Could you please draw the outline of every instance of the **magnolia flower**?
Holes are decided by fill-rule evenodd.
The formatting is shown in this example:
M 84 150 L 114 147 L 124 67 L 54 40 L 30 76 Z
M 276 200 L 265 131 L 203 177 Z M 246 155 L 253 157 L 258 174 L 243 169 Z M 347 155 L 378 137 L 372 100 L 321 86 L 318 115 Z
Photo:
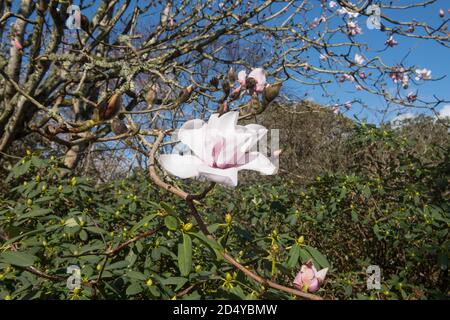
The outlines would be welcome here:
M 332 8 L 336 7 L 337 3 L 334 1 L 329 1 L 329 7 Z
M 354 82 L 355 80 L 354 76 L 349 74 L 344 74 L 340 77 L 339 82 L 343 82 L 347 81 Z
M 356 64 L 360 65 L 364 64 L 365 60 L 364 59 L 361 55 L 357 54 L 355 54 L 354 61 Z
M 339 105 L 335 104 L 334 106 L 333 104 L 332 111 L 334 114 L 339 114 Z
M 319 59 L 323 61 L 326 61 L 328 58 L 329 57 L 325 54 L 320 54 Z
M 398 43 L 395 39 L 394 39 L 392 35 L 385 41 L 385 44 L 391 47 L 393 47 L 399 44 Z
M 238 182 L 238 171 L 243 169 L 258 171 L 265 175 L 270 175 L 275 173 L 277 169 L 267 157 L 261 153 L 252 150 L 260 139 L 267 133 L 267 129 L 261 125 L 251 124 L 244 126 L 237 125 L 239 112 L 232 111 L 219 116 L 219 114 L 212 114 L 207 124 L 199 119 L 187 121 L 180 129 L 178 133 L 179 140 L 190 148 L 193 154 L 184 155 L 174 154 L 160 154 L 159 161 L 162 167 L 171 174 L 183 179 L 196 177 L 205 178 L 223 185 L 236 186 Z
M 328 269 L 329 268 L 325 268 L 319 271 L 317 271 L 314 265 L 310 259 L 308 262 L 301 266 L 301 270 L 296 276 L 294 282 L 294 286 L 298 289 L 303 291 L 307 291 L 311 293 L 314 293 L 319 290 L 320 287 L 323 283 L 327 273 Z
M 358 34 L 362 34 L 362 30 L 357 23 L 358 22 L 353 21 L 349 21 L 347 22 L 347 26 L 349 34 L 349 35 L 354 36 Z
M 367 76 L 365 72 L 364 71 L 360 71 L 362 72 L 359 72 L 359 75 L 361 79 L 363 79 L 367 78 Z
M 417 98 L 417 94 L 413 92 L 409 92 L 407 96 L 407 100 L 409 103 L 413 103 Z
M 348 102 L 345 102 L 344 106 L 346 110 L 349 110 L 351 108 L 352 104 L 350 101 L 346 101 Z
M 415 71 L 416 75 L 415 80 L 418 81 L 422 79 L 423 80 L 430 80 L 431 78 L 431 70 L 429 70 L 425 68 L 421 69 L 416 69 Z
M 409 83 L 409 77 L 406 73 L 404 68 L 402 67 L 396 70 L 389 75 L 395 84 L 396 83 L 400 82 L 402 86 L 402 87 L 407 88 Z
M 409 83 L 409 77 L 405 72 L 405 75 L 404 73 L 401 81 L 402 87 L 406 89 L 408 87 Z
M 322 15 L 318 18 L 314 18 L 312 23 L 311 26 L 313 28 L 317 27 L 317 26 L 321 24 L 319 23 L 326 22 L 327 19 L 326 18 L 324 15 Z
M 245 70 L 241 70 L 238 74 L 238 81 L 242 87 L 246 87 L 249 78 L 250 78 L 254 79 L 256 83 L 255 87 L 255 91 L 257 92 L 261 92 L 263 91 L 265 86 L 266 86 L 266 78 L 264 70 L 261 68 L 256 68 L 252 70 L 248 76 Z

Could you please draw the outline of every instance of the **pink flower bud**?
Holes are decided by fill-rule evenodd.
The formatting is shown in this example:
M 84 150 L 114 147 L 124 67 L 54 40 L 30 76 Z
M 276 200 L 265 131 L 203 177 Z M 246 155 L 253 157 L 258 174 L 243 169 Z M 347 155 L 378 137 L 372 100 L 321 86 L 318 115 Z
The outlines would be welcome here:
M 316 270 L 312 261 L 310 260 L 301 266 L 301 270 L 296 276 L 294 280 L 294 286 L 298 289 L 303 291 L 307 291 L 311 293 L 314 293 L 319 290 L 320 286 L 323 284 L 328 268 L 323 269 L 319 271 Z

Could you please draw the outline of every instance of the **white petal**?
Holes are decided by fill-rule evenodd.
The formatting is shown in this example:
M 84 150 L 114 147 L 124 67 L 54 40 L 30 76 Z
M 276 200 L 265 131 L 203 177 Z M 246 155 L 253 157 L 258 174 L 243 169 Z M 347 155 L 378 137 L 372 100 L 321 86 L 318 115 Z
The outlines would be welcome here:
M 219 134 L 224 137 L 231 135 L 233 135 L 236 129 L 236 125 L 238 120 L 239 113 L 236 111 L 230 111 L 220 116 L 216 113 L 217 114 L 212 114 L 208 122 L 207 128 L 209 132 L 211 129 L 211 134 Z
M 267 157 L 262 154 L 258 152 L 250 152 L 249 155 L 249 159 L 248 163 L 238 167 L 238 170 L 252 170 L 260 172 L 262 174 L 267 175 L 271 175 L 276 173 L 277 172 L 277 168 Z
M 206 166 L 200 167 L 200 176 L 204 177 L 209 180 L 224 185 L 236 187 L 238 183 L 238 172 L 237 168 L 219 169 Z
M 198 121 L 192 120 L 185 123 L 180 129 L 178 133 L 178 137 L 180 141 L 189 147 L 194 153 L 197 156 L 205 162 L 205 163 L 212 164 L 212 157 L 211 150 L 213 143 L 214 145 L 215 137 L 212 133 L 207 131 L 207 125 L 204 125 L 203 121 Z
M 243 85 L 244 85 L 247 77 L 247 74 L 245 70 L 241 70 L 238 74 L 238 81 Z
M 176 176 L 183 179 L 193 177 L 197 177 L 199 173 L 199 168 L 204 164 L 198 157 L 191 155 L 183 155 L 183 156 L 176 154 L 163 154 L 159 156 L 158 160 L 162 167 L 168 172 L 172 175 Z
M 321 271 L 316 272 L 316 278 L 320 281 L 318 282 L 323 282 L 326 276 L 328 269 L 329 268 L 325 268 L 323 269 L 319 270 Z

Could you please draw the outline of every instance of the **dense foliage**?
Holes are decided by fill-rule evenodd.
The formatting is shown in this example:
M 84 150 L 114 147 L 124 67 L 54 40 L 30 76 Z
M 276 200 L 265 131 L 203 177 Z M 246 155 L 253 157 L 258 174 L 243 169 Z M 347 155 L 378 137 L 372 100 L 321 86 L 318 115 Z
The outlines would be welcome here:
M 416 146 L 417 139 L 409 139 L 399 132 L 363 124 L 354 127 L 344 147 L 354 158 L 351 169 L 331 171 L 316 177 L 313 183 L 301 184 L 284 176 L 254 183 L 250 178 L 234 191 L 216 186 L 198 209 L 218 241 L 208 240 L 200 231 L 184 202 L 157 188 L 150 181 L 146 172 L 138 172 L 134 176 L 107 184 L 71 175 L 56 158 L 31 152 L 12 168 L 0 204 L 0 228 L 3 232 L 0 250 L 0 299 L 42 298 L 103 299 L 171 299 L 228 298 L 259 299 L 263 298 L 294 299 L 290 295 L 264 287 L 251 280 L 220 257 L 219 252 L 226 250 L 241 263 L 262 276 L 290 286 L 302 263 L 312 258 L 317 267 L 330 267 L 329 276 L 318 294 L 326 298 L 341 299 L 430 299 L 448 296 L 449 289 L 448 270 L 450 213 L 449 196 L 450 162 L 448 158 L 450 146 L 430 146 L 424 150 Z M 379 265 L 382 272 L 382 286 L 380 290 L 366 290 L 367 270 L 368 265 Z M 66 268 L 74 264 L 81 268 L 82 289 L 67 289 L 66 282 L 69 276 Z M 200 182 L 186 182 L 182 188 L 201 191 L 205 184 Z

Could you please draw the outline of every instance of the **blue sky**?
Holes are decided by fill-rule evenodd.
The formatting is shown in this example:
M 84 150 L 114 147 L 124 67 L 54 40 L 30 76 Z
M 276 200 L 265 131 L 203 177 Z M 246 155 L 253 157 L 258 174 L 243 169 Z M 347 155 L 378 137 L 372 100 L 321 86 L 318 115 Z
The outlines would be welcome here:
M 421 82 L 419 86 L 411 83 L 408 89 L 404 90 L 405 93 L 418 91 L 419 97 L 425 100 L 433 100 L 433 94 L 444 100 L 450 100 L 450 78 L 446 75 L 450 75 L 450 65 L 449 61 L 450 53 L 449 49 L 431 40 L 409 38 L 398 35 L 393 36 L 400 44 L 381 53 L 375 52 L 385 48 L 384 42 L 387 38 L 386 33 L 376 30 L 367 29 L 365 16 L 361 16 L 356 19 L 363 30 L 363 34 L 356 37 L 359 42 L 367 43 L 371 50 L 363 52 L 369 58 L 378 55 L 389 65 L 399 64 L 406 55 L 411 52 L 403 62 L 404 65 L 431 69 L 433 78 L 445 77 L 439 81 Z M 450 7 L 450 0 L 440 0 L 428 7 L 423 7 L 405 10 L 390 10 L 385 13 L 399 21 L 410 21 L 415 20 L 428 23 L 433 26 L 438 26 L 443 20 L 438 15 L 439 9 L 444 8 L 447 20 L 450 16 L 447 11 Z M 383 98 L 364 92 L 353 90 L 354 86 L 347 83 L 341 84 L 335 83 L 327 87 L 335 101 L 342 103 L 354 99 L 360 99 L 372 109 L 384 110 L 387 105 Z M 292 82 L 288 84 L 290 90 L 299 91 L 301 96 L 305 91 L 314 101 L 326 104 L 330 103 L 329 98 L 322 96 L 323 90 L 319 87 L 311 87 L 303 88 Z M 354 104 L 352 109 L 344 114 L 350 117 L 356 115 L 360 118 L 366 118 L 371 122 L 379 123 L 382 119 L 380 114 L 373 110 L 362 109 Z M 407 112 L 415 114 L 422 113 L 431 114 L 431 112 L 423 109 L 401 109 L 390 107 L 395 111 L 388 113 L 384 121 L 391 119 L 399 113 Z M 394 4 L 406 4 L 412 1 L 394 1 Z M 445 107 L 445 103 L 438 106 L 437 111 Z M 394 90 L 396 85 L 388 81 Z
M 399 45 L 380 53 L 376 52 L 385 48 L 384 43 L 387 37 L 386 33 L 376 30 L 367 29 L 365 16 L 361 16 L 356 19 L 363 30 L 363 34 L 356 37 L 357 41 L 367 43 L 370 50 L 363 53 L 369 58 L 378 55 L 389 65 L 399 64 L 410 51 L 408 57 L 402 62 L 408 66 L 413 65 L 419 68 L 426 68 L 432 70 L 433 78 L 445 77 L 439 81 L 422 82 L 417 86 L 412 84 L 404 93 L 419 91 L 419 97 L 425 100 L 433 100 L 433 94 L 445 100 L 450 100 L 450 78 L 445 76 L 450 75 L 449 49 L 431 40 L 408 38 L 395 35 Z M 323 96 L 323 90 L 318 86 L 305 86 L 289 80 L 284 86 L 286 92 L 294 92 L 297 96 L 302 97 L 307 93 L 309 99 L 327 105 L 334 103 L 343 103 L 350 100 L 359 99 L 369 106 L 369 109 L 361 108 L 358 104 L 354 104 L 351 110 L 347 111 L 345 115 L 351 117 L 356 114 L 360 119 L 366 117 L 368 121 L 377 123 L 383 120 L 377 111 L 386 109 L 386 102 L 380 97 L 364 92 L 354 90 L 354 85 L 347 83 L 341 84 L 335 81 L 332 85 L 327 86 L 331 98 Z M 446 12 L 450 7 L 450 0 L 439 0 L 430 6 L 404 10 L 386 10 L 385 14 L 398 20 L 407 21 L 415 20 L 437 26 L 443 21 L 438 15 L 439 8 L 444 8 L 446 15 L 446 19 L 450 18 L 450 13 Z M 151 28 L 150 24 L 154 23 L 159 16 L 159 10 L 151 10 L 144 21 L 149 24 L 147 28 Z M 91 16 L 101 2 L 96 0 L 92 7 L 83 11 L 87 16 Z M 319 52 L 309 52 L 311 64 L 318 65 Z M 142 7 L 148 1 L 132 0 L 128 11 L 129 15 L 138 2 Z M 400 111 L 411 113 L 431 113 L 423 109 L 412 109 Z M 394 107 L 394 111 L 388 114 L 384 120 L 389 120 L 396 116 L 400 110 Z M 392 1 L 397 5 L 404 5 L 412 2 L 405 0 Z M 318 9 L 313 9 L 308 16 L 312 19 L 318 15 Z M 310 0 L 318 8 L 319 0 Z M 392 82 L 388 82 L 394 90 L 396 86 Z M 443 108 L 446 104 L 441 104 L 437 111 Z M 15 0 L 13 4 L 17 5 L 19 1 Z M 79 4 L 79 1 L 75 0 L 73 4 Z M 382 0 L 383 3 L 392 2 Z M 351 58 L 356 51 L 352 51 Z M 415 4 L 420 0 L 414 0 Z

